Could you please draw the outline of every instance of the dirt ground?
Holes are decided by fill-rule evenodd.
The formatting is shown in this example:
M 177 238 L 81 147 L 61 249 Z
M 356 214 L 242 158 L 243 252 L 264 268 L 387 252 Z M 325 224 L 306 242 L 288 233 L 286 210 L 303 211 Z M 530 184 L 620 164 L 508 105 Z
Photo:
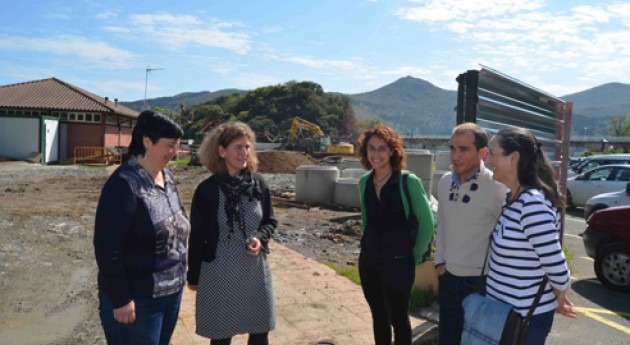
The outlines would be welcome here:
M 111 169 L 76 167 L 44 167 L 18 162 L 2 162 L 0 166 L 0 339 L 2 344 L 22 345 L 53 344 L 105 344 L 97 309 L 96 266 L 93 253 L 92 239 L 94 215 L 100 191 Z M 318 208 L 302 209 L 283 206 L 281 202 L 275 208 L 279 224 L 276 240 L 312 258 L 351 265 L 358 254 L 358 213 Z M 318 164 L 315 160 L 298 153 L 271 152 L 259 154 L 260 170 L 268 181 L 275 195 L 292 191 L 295 168 L 302 164 Z M 182 199 L 188 211 L 195 186 L 209 175 L 202 167 L 175 167 L 174 171 Z

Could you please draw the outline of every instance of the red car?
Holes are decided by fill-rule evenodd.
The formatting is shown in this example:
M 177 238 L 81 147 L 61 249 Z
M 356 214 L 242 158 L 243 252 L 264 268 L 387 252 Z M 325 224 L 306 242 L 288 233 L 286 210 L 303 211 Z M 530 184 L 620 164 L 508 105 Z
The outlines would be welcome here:
M 587 229 L 582 235 L 585 248 L 587 255 L 595 260 L 594 267 L 597 278 L 608 288 L 620 291 L 630 292 L 630 206 L 621 206 L 601 210 L 593 213 L 587 221 Z

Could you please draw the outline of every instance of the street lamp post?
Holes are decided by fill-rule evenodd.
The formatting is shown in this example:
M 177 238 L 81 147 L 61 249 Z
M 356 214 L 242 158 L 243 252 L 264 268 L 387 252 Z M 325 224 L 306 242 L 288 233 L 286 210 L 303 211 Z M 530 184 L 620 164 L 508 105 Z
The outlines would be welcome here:
M 143 106 L 142 104 L 141 110 L 149 110 L 150 108 L 149 104 L 147 102 L 147 93 L 148 79 L 148 75 L 150 71 L 158 70 L 162 70 L 164 68 L 152 68 L 149 66 L 148 66 L 145 71 L 145 82 L 144 99 Z

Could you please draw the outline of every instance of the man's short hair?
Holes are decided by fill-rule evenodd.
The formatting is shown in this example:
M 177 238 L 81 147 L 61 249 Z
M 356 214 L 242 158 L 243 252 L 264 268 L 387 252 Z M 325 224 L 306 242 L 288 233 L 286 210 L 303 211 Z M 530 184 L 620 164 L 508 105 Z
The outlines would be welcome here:
M 488 146 L 489 139 L 486 131 L 482 127 L 475 123 L 470 122 L 466 122 L 461 124 L 454 127 L 450 136 L 468 133 L 472 133 L 474 137 L 474 143 L 477 150 L 481 149 Z

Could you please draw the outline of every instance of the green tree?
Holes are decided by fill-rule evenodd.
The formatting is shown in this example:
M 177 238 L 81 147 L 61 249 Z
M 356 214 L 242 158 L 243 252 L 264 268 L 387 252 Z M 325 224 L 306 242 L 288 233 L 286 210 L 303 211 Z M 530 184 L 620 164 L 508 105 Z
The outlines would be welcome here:
M 619 136 L 630 135 L 630 115 L 624 117 L 622 116 L 615 116 L 611 117 L 608 127 L 609 133 L 612 136 Z

